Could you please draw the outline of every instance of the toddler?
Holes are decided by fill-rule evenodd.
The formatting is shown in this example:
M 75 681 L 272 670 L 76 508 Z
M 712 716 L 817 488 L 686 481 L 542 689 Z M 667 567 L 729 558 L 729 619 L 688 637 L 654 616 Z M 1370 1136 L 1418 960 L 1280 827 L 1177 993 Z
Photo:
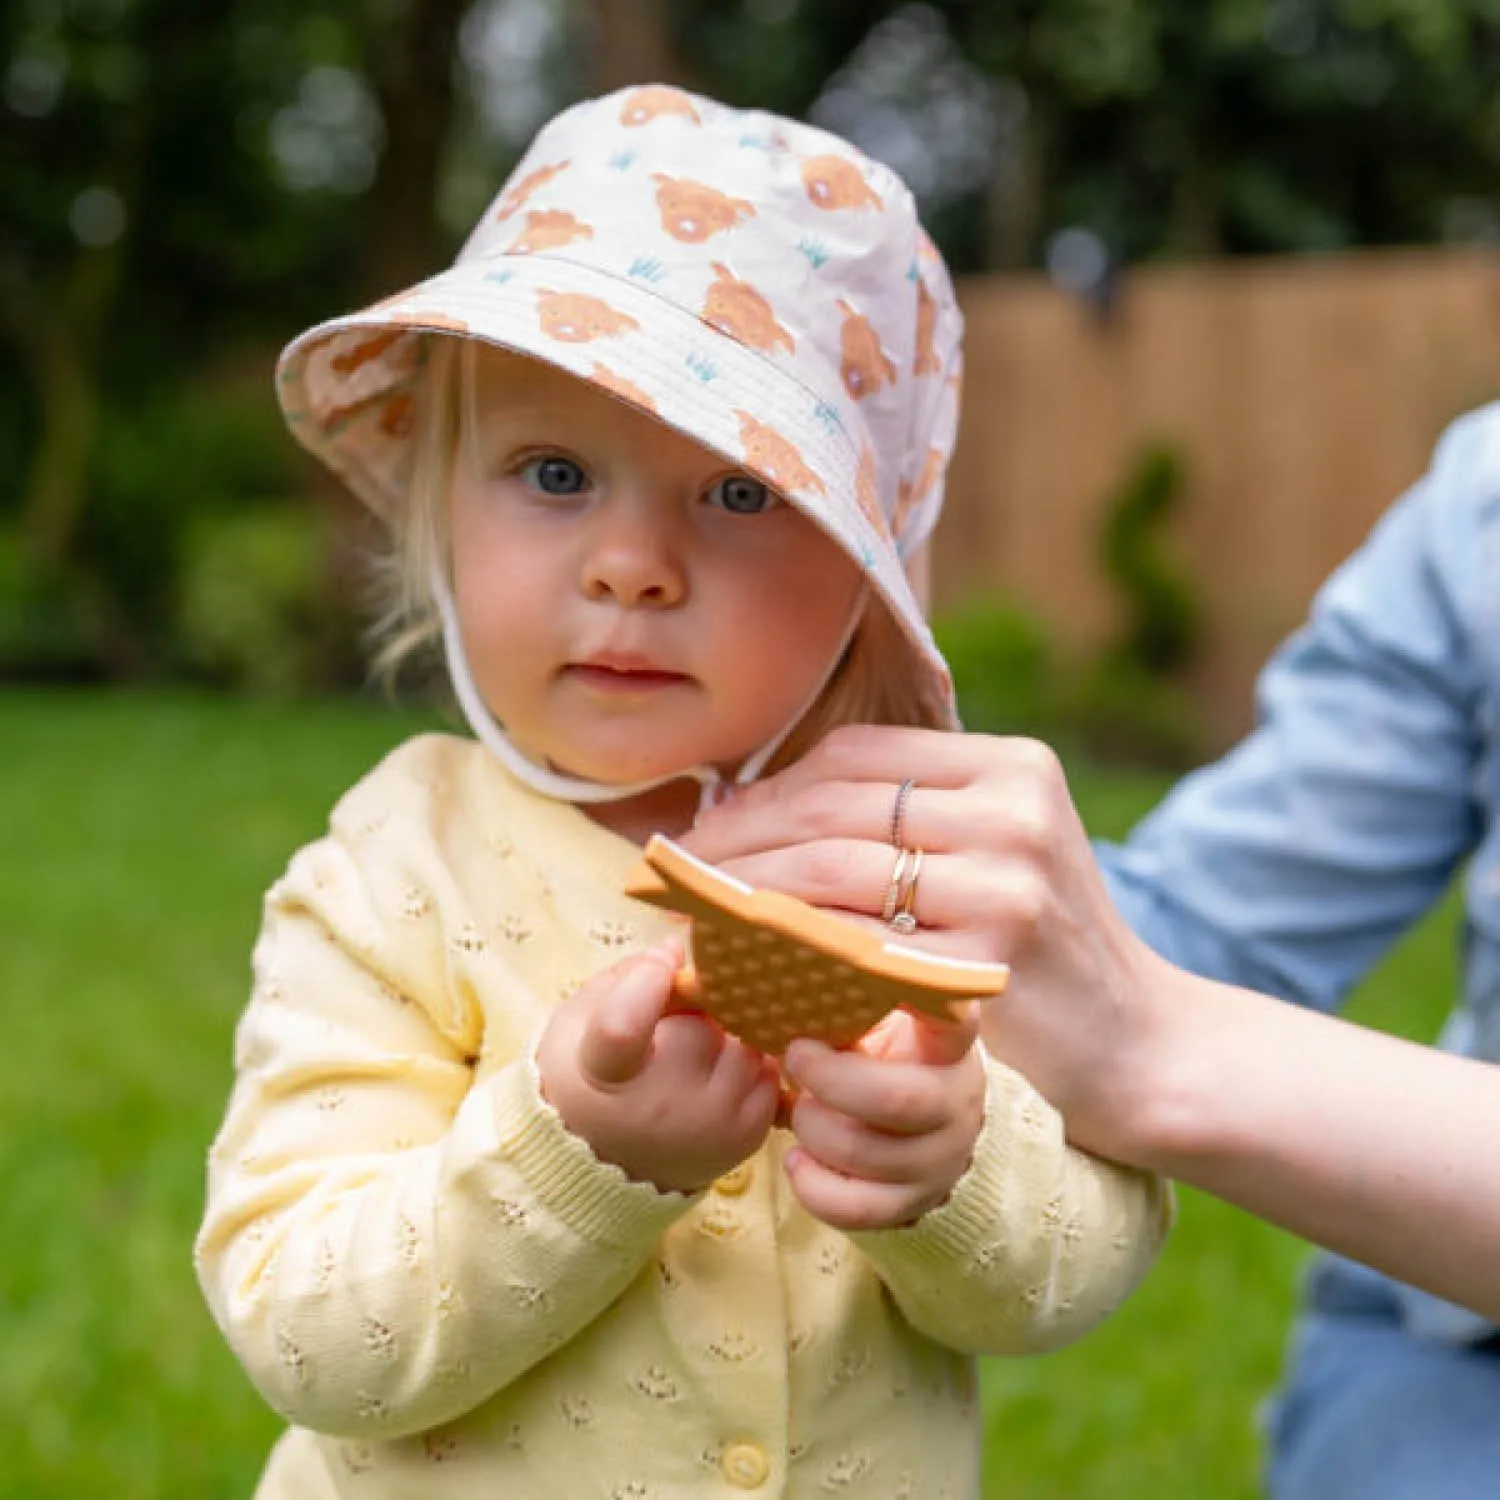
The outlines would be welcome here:
M 214 1148 L 196 1266 L 215 1316 L 257 1387 L 290 1422 L 257 1492 L 265 1499 L 673 1500 L 735 1493 L 975 1500 L 980 1490 L 974 1355 L 1046 1350 L 1101 1320 L 1143 1275 L 1166 1222 L 1160 1183 L 1069 1149 L 1055 1111 L 975 1043 L 973 1028 L 894 1015 L 857 1049 L 825 1098 L 806 1085 L 779 1125 L 780 1066 L 670 1001 L 682 950 L 677 921 L 620 891 L 650 832 L 683 833 L 721 789 L 788 763 L 837 724 L 866 722 L 956 729 L 949 680 L 908 578 L 937 514 L 957 413 L 961 325 L 947 275 L 900 180 L 840 140 L 804 125 L 654 86 L 575 106 L 543 130 L 450 269 L 367 311 L 313 328 L 284 353 L 278 390 L 292 428 L 385 522 L 394 546 L 388 658 L 437 636 L 474 739 L 427 735 L 401 746 L 338 803 L 328 835 L 300 852 L 267 896 L 227 1117 Z M 902 916 L 920 871 L 902 853 Z

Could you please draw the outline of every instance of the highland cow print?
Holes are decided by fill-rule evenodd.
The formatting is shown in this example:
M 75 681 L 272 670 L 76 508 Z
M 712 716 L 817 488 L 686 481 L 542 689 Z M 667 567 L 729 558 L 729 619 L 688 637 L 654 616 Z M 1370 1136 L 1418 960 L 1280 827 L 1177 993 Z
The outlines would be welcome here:
M 591 226 L 578 220 L 570 211 L 558 209 L 528 210 L 526 217 L 526 228 L 508 248 L 510 254 L 523 254 L 561 248 L 577 240 L 593 238 L 595 231 Z
M 352 345 L 330 359 L 330 368 L 336 373 L 344 376 L 351 375 L 367 364 L 379 358 L 407 335 L 406 329 L 397 327 L 380 331 Z
M 538 313 L 541 329 L 546 335 L 561 342 L 582 343 L 639 329 L 639 323 L 627 314 L 620 312 L 601 299 L 584 294 L 558 292 L 544 289 L 538 293 Z
M 897 371 L 882 349 L 878 334 L 871 321 L 839 298 L 838 305 L 843 314 L 841 374 L 847 391 L 854 400 L 862 400 L 895 383 Z
M 883 207 L 881 198 L 869 185 L 855 164 L 842 156 L 830 154 L 807 159 L 802 165 L 802 179 L 809 197 L 816 206 L 827 211 L 851 210 L 873 207 L 878 209 Z
M 537 169 L 529 173 L 506 191 L 496 209 L 495 217 L 500 220 L 508 219 L 521 209 L 538 189 L 569 167 L 570 161 L 564 160 Z
M 709 186 L 686 179 L 679 179 L 657 172 L 652 179 L 658 184 L 656 199 L 661 215 L 662 226 L 666 233 L 684 243 L 702 243 L 715 234 L 736 227 L 743 219 L 756 215 L 754 205 L 746 200 L 731 197 Z
M 789 353 L 795 351 L 795 340 L 792 334 L 777 322 L 770 302 L 749 283 L 738 279 L 725 265 L 714 263 L 715 282 L 710 286 L 700 317 L 710 326 L 748 346 L 766 352 L 774 352 L 780 347 Z
M 663 86 L 651 86 L 632 91 L 623 102 L 620 117 L 620 124 L 631 127 L 643 126 L 660 117 L 674 115 L 689 119 L 695 123 L 702 123 L 689 96 L 679 90 Z
M 808 467 L 798 449 L 778 431 L 743 410 L 735 409 L 735 415 L 740 423 L 744 459 L 748 467 L 785 493 L 809 492 L 819 495 L 826 495 L 826 487 L 816 474 Z
M 922 467 L 913 482 L 904 481 L 899 485 L 897 504 L 894 521 L 894 530 L 898 536 L 903 532 L 912 513 L 929 495 L 944 466 L 944 455 L 941 449 L 930 446 L 926 452 Z
M 414 428 L 416 407 L 413 397 L 408 393 L 401 393 L 392 397 L 382 405 L 377 424 L 379 431 L 388 438 L 403 440 L 410 436 Z
M 596 361 L 592 366 L 590 377 L 595 384 L 654 415 L 658 413 L 658 405 L 653 397 L 623 376 Z
M 866 442 L 862 447 L 855 478 L 856 501 L 867 520 L 883 535 L 887 533 L 887 521 L 880 505 L 878 486 L 878 474 L 875 454 Z
M 925 282 L 919 279 L 917 284 L 918 290 L 918 302 L 916 332 L 916 349 L 913 373 L 918 376 L 940 373 L 942 366 L 936 352 L 934 340 L 937 312 L 937 303 L 928 290 Z

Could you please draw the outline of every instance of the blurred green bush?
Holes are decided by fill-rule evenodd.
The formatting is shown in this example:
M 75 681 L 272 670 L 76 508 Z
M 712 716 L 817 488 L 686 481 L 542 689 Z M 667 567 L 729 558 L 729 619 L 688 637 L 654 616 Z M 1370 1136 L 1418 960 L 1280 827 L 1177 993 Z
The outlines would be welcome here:
M 980 732 L 1034 736 L 1101 761 L 1181 770 L 1200 763 L 1210 745 L 1199 707 L 1181 679 L 1200 643 L 1202 613 L 1192 586 L 1163 543 L 1161 533 L 1176 506 L 1183 484 L 1182 462 L 1174 450 L 1158 443 L 1141 452 L 1105 506 L 1099 541 L 1100 564 L 1121 598 L 1124 620 L 1115 637 L 1091 659 L 1070 661 L 1057 649 L 1045 621 L 998 592 L 974 598 L 942 613 L 934 622 L 934 634 L 952 669 L 962 718 L 967 728 Z
M 1056 729 L 1059 701 L 1057 668 L 1052 644 L 1043 621 L 997 593 L 976 597 L 941 614 L 933 623 L 934 635 L 950 667 L 964 722 L 971 729 L 986 733 L 1044 736 Z
M 240 510 L 195 518 L 187 532 L 181 558 L 175 638 L 182 660 L 191 671 L 221 685 L 249 691 L 284 695 L 307 691 L 347 678 L 357 647 L 353 625 L 338 605 L 331 565 L 332 545 L 327 517 L 307 503 L 267 502 Z
M 225 372 L 171 392 L 150 389 L 104 413 L 92 464 L 83 524 L 66 568 L 39 566 L 19 510 L 0 514 L 0 680 L 161 679 L 185 676 L 234 688 L 283 693 L 351 685 L 363 676 L 354 606 L 343 577 L 351 544 L 328 485 L 322 488 L 285 433 L 266 378 L 267 363 L 256 358 L 241 373 Z

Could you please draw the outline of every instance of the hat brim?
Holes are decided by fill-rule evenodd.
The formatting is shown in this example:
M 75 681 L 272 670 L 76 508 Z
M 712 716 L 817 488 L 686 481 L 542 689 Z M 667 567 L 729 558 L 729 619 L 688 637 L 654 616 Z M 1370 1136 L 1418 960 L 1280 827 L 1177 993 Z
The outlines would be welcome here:
M 648 414 L 765 481 L 808 516 L 857 562 L 896 616 L 948 719 L 954 723 L 950 683 L 916 597 L 883 523 L 859 503 L 857 479 L 863 433 L 856 403 L 822 400 L 769 354 L 743 344 L 652 289 L 653 264 L 629 279 L 555 255 L 500 255 L 461 263 L 394 297 L 314 327 L 288 345 L 277 366 L 277 394 L 292 433 L 378 514 L 390 519 L 405 502 L 428 338 L 441 335 L 471 339 L 550 363 Z M 841 389 L 838 373 L 831 371 L 827 389 Z

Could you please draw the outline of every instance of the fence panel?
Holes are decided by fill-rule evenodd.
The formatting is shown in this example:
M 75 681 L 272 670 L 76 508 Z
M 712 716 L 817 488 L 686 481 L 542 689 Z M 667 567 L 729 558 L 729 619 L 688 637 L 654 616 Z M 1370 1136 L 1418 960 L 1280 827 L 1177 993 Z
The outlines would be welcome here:
M 990 587 L 1003 587 L 1047 620 L 1064 649 L 1088 652 L 1109 637 L 1119 610 L 1096 559 L 1101 519 L 1109 498 L 1150 442 L 1170 444 L 1182 460 L 1186 480 L 1169 537 L 1203 598 L 1206 633 L 1194 680 L 1216 738 L 1226 742 L 1249 724 L 1252 677 L 1272 646 L 1300 621 L 1319 582 L 1357 545 L 1381 511 L 1420 474 L 1437 434 L 1454 415 L 1500 396 L 1500 254 L 1416 251 L 1142 269 L 1128 273 L 1108 317 L 1055 290 L 1040 276 L 970 278 L 959 287 L 970 330 L 963 422 L 933 564 L 938 607 Z

